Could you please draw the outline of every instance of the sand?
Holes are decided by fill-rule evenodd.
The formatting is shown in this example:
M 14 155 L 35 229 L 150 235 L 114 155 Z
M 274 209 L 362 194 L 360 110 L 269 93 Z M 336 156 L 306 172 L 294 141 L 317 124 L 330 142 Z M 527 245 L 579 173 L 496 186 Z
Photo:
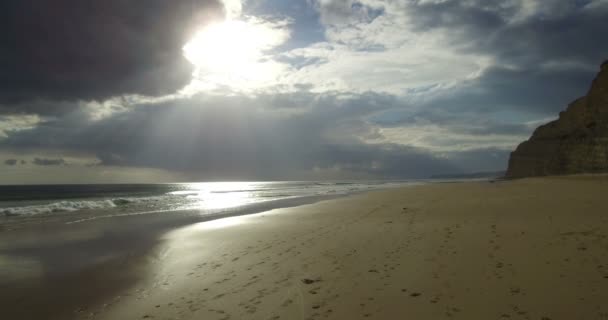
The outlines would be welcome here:
M 137 269 L 137 280 L 126 288 L 107 293 L 93 305 L 74 306 L 74 318 L 115 319 L 540 319 L 608 319 L 608 188 L 608 176 L 578 176 L 570 177 L 525 179 L 515 181 L 438 184 L 372 192 L 298 207 L 268 211 L 263 213 L 194 224 L 164 232 L 152 248 L 133 265 L 127 264 L 121 272 L 132 274 Z M 84 281 L 80 285 L 95 291 L 95 284 Z

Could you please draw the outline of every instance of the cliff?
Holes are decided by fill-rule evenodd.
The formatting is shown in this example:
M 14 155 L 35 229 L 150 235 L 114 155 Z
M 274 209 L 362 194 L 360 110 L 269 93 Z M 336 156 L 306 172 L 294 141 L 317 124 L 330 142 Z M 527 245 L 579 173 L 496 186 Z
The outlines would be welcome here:
M 572 102 L 565 111 L 560 113 L 559 119 L 541 126 L 536 129 L 530 139 L 520 144 L 511 155 L 506 176 L 510 178 L 533 176 L 585 173 L 608 172 L 608 60 L 602 64 L 600 72 L 593 82 L 587 95 Z

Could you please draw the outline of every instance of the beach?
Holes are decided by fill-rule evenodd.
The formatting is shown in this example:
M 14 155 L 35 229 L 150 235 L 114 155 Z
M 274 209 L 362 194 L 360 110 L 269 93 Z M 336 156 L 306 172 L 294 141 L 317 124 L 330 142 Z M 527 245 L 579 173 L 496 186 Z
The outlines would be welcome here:
M 2 233 L 3 273 L 10 273 L 11 282 L 2 282 L 0 309 L 7 319 L 25 319 L 34 316 L 54 319 L 471 319 L 608 319 L 608 200 L 608 175 L 588 175 L 514 180 L 432 184 L 368 192 L 296 207 L 276 209 L 255 214 L 195 223 L 156 224 L 140 225 L 141 217 L 84 222 L 68 246 L 45 246 L 46 250 L 67 250 L 90 239 L 106 236 L 113 240 L 95 254 L 100 262 L 53 282 L 32 284 L 45 270 L 32 273 L 34 262 L 23 260 L 20 268 L 7 269 L 17 263 L 11 252 L 23 251 L 23 240 L 7 243 L 7 234 Z M 119 223 L 130 237 L 122 238 L 108 235 Z M 88 294 L 67 302 L 70 290 Z M 24 239 L 26 230 L 17 230 L 11 235 L 12 239 Z M 45 253 L 29 254 L 31 260 L 40 259 Z M 29 296 L 15 298 L 12 289 Z M 65 259 L 79 259 L 66 252 Z M 68 226 L 59 235 L 70 233 Z M 54 236 L 46 235 L 45 244 Z

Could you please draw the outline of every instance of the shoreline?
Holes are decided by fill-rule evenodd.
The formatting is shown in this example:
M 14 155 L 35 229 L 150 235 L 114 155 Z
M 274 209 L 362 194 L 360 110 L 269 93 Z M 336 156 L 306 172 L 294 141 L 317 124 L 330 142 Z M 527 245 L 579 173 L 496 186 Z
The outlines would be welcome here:
M 183 227 L 204 222 L 259 213 L 279 208 L 290 208 L 351 195 L 328 195 L 304 197 L 263 202 L 232 208 L 212 214 L 200 215 L 197 210 L 184 210 L 149 212 L 119 215 L 97 216 L 86 216 L 80 221 L 69 215 L 62 216 L 40 223 L 36 221 L 17 228 L 7 229 L 0 232 L 0 290 L 0 308 L 14 319 L 78 319 L 91 316 L 90 312 L 108 304 L 110 300 L 131 287 L 145 277 L 145 268 L 150 258 L 163 241 L 164 234 Z
M 608 299 L 608 214 L 608 204 L 604 201 L 608 185 L 608 175 L 540 178 L 493 182 L 441 183 L 368 192 L 296 207 L 276 209 L 254 214 L 172 227 L 161 232 L 150 232 L 153 220 L 139 228 L 157 236 L 130 252 L 130 258 L 114 265 L 120 276 L 113 279 L 94 269 L 81 280 L 69 282 L 76 289 L 99 294 L 96 300 L 67 303 L 75 309 L 59 314 L 61 294 L 48 302 L 43 295 L 37 301 L 46 312 L 78 319 L 292 319 L 385 319 L 405 316 L 420 319 L 608 319 L 608 307 L 602 302 Z M 3 308 L 12 319 L 28 318 L 17 312 L 20 306 L 0 299 Z M 91 236 L 92 230 L 82 230 L 80 243 Z M 103 226 L 108 220 L 81 224 Z M 134 243 L 126 237 L 114 244 Z M 103 291 L 103 285 L 113 285 L 115 290 Z M 104 232 L 119 225 L 108 223 Z M 92 256 L 105 256 L 99 252 L 91 252 Z

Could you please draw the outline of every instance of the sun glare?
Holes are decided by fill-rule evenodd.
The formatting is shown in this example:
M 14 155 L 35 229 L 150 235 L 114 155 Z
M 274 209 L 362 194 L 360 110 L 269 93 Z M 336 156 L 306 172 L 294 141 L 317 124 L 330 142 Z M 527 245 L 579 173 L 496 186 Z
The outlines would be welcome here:
M 207 26 L 196 34 L 183 48 L 184 55 L 196 68 L 194 76 L 195 80 L 203 81 L 217 85 L 254 87 L 268 81 L 270 76 L 276 74 L 277 65 L 267 59 L 266 52 L 284 41 L 284 35 L 271 25 L 252 21 L 229 20 L 224 22 Z

